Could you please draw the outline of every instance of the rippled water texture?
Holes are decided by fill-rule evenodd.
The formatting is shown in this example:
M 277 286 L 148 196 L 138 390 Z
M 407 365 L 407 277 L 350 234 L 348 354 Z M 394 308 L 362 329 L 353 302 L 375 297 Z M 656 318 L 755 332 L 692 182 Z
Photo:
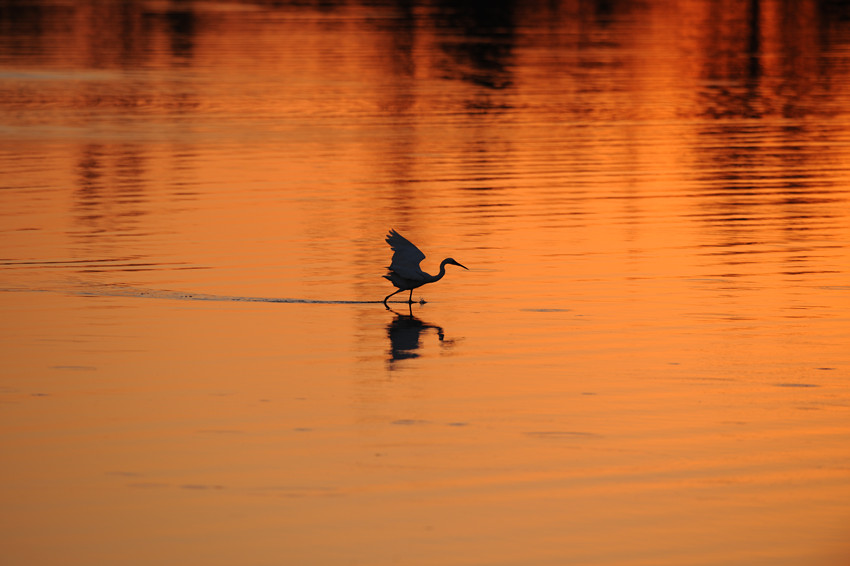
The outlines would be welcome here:
M 839 566 L 850 562 L 850 8 L 835 1 L 540 1 L 289 2 L 0 0 L 0 545 L 3 565 L 405 565 Z M 424 270 L 435 274 L 442 258 L 452 257 L 471 269 L 448 266 L 445 279 L 413 291 L 414 304 L 379 304 L 394 288 L 382 277 L 391 257 L 383 238 L 392 227 L 424 249 Z

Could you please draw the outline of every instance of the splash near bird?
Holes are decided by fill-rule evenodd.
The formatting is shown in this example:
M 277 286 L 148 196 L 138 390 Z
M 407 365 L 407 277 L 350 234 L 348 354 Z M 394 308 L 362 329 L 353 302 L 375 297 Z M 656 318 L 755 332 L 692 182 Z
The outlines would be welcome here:
M 399 289 L 387 296 L 383 302 L 388 309 L 387 301 L 391 296 L 406 290 L 410 291 L 408 303 L 412 305 L 412 290 L 426 284 L 438 281 L 445 275 L 445 268 L 447 264 L 456 265 L 468 269 L 452 258 L 445 258 L 440 264 L 440 272 L 436 275 L 431 275 L 423 271 L 419 264 L 427 256 L 413 244 L 395 231 L 391 229 L 385 240 L 394 252 L 388 274 L 383 276 Z

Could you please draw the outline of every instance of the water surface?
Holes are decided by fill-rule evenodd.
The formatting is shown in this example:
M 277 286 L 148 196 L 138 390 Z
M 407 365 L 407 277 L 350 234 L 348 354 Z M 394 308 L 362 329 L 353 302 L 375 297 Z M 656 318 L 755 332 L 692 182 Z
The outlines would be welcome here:
M 835 2 L 345 2 L 24 2 L 0 0 L 0 454 L 0 528 L 5 564 L 170 564 L 839 565 L 849 560 L 850 322 L 850 10 Z M 382 238 L 393 227 L 423 248 L 430 273 L 448 255 L 469 266 L 413 293 L 425 304 L 378 303 L 394 289 L 382 277 L 391 255 Z

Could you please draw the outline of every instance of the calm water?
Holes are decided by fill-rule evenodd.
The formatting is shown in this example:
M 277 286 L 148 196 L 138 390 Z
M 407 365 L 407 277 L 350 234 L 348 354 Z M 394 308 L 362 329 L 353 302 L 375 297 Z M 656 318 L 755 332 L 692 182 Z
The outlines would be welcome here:
M 845 565 L 850 561 L 850 8 L 829 1 L 297 2 L 0 0 L 0 541 L 4 565 L 408 565 Z M 469 267 L 413 293 L 427 304 L 376 303 L 394 289 L 382 277 L 391 255 L 382 238 L 392 226 L 424 249 L 426 272 L 450 255 Z

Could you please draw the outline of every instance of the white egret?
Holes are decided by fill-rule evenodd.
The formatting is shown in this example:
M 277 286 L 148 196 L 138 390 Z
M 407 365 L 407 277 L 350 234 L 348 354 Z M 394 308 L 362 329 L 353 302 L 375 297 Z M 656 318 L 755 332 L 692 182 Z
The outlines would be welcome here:
M 395 231 L 391 229 L 385 240 L 394 252 L 388 274 L 383 276 L 399 289 L 387 296 L 383 302 L 387 307 L 387 301 L 391 296 L 406 290 L 410 290 L 409 304 L 413 304 L 412 295 L 412 290 L 426 284 L 438 281 L 445 275 L 445 268 L 447 264 L 456 265 L 468 269 L 452 258 L 445 258 L 440 264 L 440 272 L 436 275 L 431 275 L 423 271 L 420 267 L 420 262 L 427 256 L 413 244 Z

